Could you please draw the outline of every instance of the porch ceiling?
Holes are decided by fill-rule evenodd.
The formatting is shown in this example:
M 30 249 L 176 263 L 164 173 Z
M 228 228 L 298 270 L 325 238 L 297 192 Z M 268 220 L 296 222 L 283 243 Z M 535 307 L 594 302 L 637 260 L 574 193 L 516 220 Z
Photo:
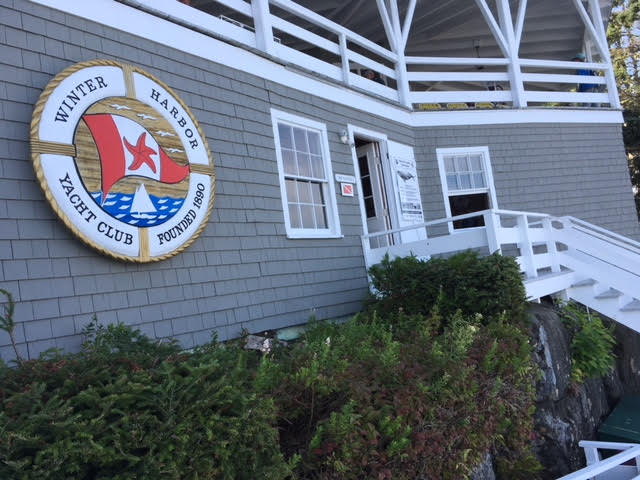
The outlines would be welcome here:
M 479 9 L 474 0 L 418 0 L 405 53 L 411 56 L 474 57 L 503 57 Z M 585 29 L 571 0 L 528 0 L 520 52 L 520 57 L 554 60 L 569 60 L 582 49 L 583 38 Z M 375 1 L 371 0 L 295 0 L 301 5 L 385 47 L 389 47 Z M 214 0 L 192 0 L 190 5 L 216 15 L 224 12 Z M 600 0 L 603 19 L 607 19 L 611 8 L 612 0 Z M 398 0 L 401 20 L 404 16 L 408 0 Z M 510 0 L 512 15 L 516 17 L 519 0 Z M 486 0 L 497 19 L 496 0 Z M 305 50 L 303 45 L 291 45 L 298 49 Z M 300 20 L 292 19 L 296 24 Z M 317 29 L 309 25 L 310 30 Z M 282 15 L 290 19 L 288 14 Z M 273 11 L 278 10 L 272 6 Z

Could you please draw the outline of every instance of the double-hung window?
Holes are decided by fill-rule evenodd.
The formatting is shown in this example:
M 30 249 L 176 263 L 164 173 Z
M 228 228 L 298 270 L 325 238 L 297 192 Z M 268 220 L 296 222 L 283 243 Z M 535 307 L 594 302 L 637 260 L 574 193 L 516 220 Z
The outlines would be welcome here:
M 332 174 L 326 128 L 324 124 L 272 109 L 272 117 L 286 231 L 288 236 L 294 238 L 335 237 L 340 236 L 340 228 L 338 219 L 334 185 L 332 181 Z
M 489 157 L 488 147 L 467 147 L 463 148 L 447 148 L 437 149 L 437 156 L 445 203 L 445 209 L 447 216 L 456 216 L 497 207 L 497 203 Z M 464 228 L 483 226 L 484 222 L 482 216 L 455 221 L 449 230 Z

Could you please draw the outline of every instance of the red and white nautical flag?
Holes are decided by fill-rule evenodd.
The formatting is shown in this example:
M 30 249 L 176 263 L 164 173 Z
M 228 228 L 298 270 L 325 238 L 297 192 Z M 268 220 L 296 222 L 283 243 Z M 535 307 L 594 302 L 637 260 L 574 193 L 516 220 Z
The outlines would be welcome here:
M 187 177 L 190 170 L 188 165 L 179 165 L 170 158 L 158 144 L 151 133 L 141 125 L 130 119 L 123 116 L 110 114 L 87 114 L 82 117 L 90 129 L 99 153 L 102 169 L 102 201 L 104 201 L 113 185 L 121 179 L 127 176 L 140 176 L 153 179 L 163 183 L 173 184 L 178 183 Z

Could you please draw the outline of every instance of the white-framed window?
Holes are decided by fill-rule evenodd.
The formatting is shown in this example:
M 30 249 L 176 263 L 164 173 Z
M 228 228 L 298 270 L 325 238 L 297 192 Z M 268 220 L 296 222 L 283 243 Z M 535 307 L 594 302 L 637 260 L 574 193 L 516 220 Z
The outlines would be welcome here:
M 436 150 L 445 206 L 445 210 L 448 217 L 494 208 L 498 208 L 490 160 L 488 146 L 480 147 L 440 148 Z M 482 216 L 469 219 L 461 220 L 449 224 L 449 231 L 465 228 L 479 227 L 485 225 Z
M 271 111 L 286 231 L 289 238 L 324 238 L 340 236 L 340 227 L 329 150 L 326 125 L 303 117 L 272 109 Z

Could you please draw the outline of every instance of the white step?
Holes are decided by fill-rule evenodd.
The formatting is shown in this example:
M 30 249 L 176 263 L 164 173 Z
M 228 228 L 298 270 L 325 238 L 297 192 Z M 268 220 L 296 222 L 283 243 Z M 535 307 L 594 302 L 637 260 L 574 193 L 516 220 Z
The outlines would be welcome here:
M 640 311 L 640 300 L 636 299 L 634 299 L 634 300 L 621 308 L 620 310 L 624 312 L 629 312 Z
M 589 278 L 577 282 L 571 285 L 572 288 L 586 287 L 595 285 L 597 283 L 596 280 L 592 279 L 593 278 Z
M 622 292 L 619 291 L 612 288 L 609 288 L 609 289 L 601 293 L 596 295 L 594 298 L 600 300 L 612 299 L 616 299 L 622 296 Z
M 545 274 L 538 277 L 528 279 L 524 281 L 524 284 L 528 298 L 538 299 L 544 296 L 553 294 L 565 290 L 575 282 L 575 272 L 567 271 L 562 272 L 558 272 Z

